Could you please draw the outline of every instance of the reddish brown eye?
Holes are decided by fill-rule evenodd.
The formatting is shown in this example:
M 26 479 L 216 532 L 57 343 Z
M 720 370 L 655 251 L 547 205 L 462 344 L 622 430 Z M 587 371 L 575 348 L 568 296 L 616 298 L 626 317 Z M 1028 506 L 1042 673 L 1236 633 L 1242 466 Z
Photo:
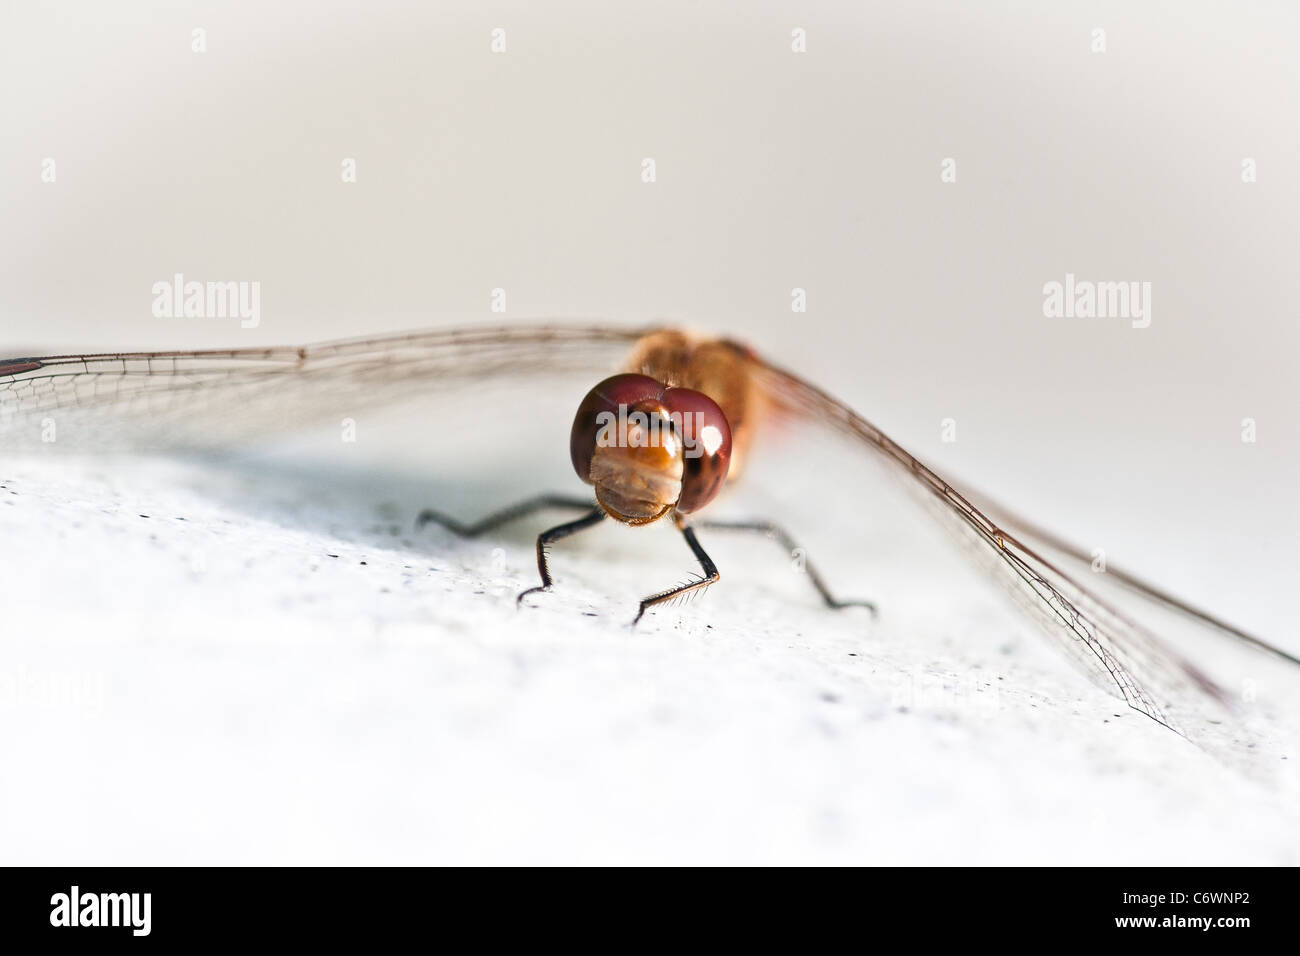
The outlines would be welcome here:
M 670 388 L 663 391 L 662 401 L 672 415 L 675 426 L 680 421 L 679 429 L 683 445 L 683 463 L 682 492 L 677 504 L 677 511 L 688 513 L 698 510 L 711 501 L 721 490 L 728 474 L 732 444 L 730 426 L 720 407 L 703 393 L 684 388 Z
M 613 376 L 602 381 L 589 391 L 579 407 L 571 429 L 571 459 L 576 472 L 583 481 L 590 483 L 591 462 L 597 445 L 597 437 L 605 420 L 600 413 L 611 413 L 617 421 L 621 405 L 629 409 L 643 401 L 660 399 L 664 392 L 664 386 L 649 376 L 628 373 Z

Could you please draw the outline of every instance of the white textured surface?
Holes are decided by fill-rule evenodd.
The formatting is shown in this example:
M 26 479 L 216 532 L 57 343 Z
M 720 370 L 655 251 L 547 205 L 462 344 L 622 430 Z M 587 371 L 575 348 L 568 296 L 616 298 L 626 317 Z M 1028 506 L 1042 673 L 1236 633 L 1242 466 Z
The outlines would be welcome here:
M 556 551 L 558 591 L 516 613 L 512 594 L 533 576 L 529 523 L 484 543 L 408 532 L 420 492 L 397 482 L 303 482 L 281 474 L 190 461 L 57 458 L 7 461 L 0 493 L 4 595 L 0 837 L 7 863 L 466 862 L 788 862 L 1297 863 L 1294 759 L 1269 783 L 1243 777 L 1084 682 L 975 589 L 873 592 L 886 612 L 875 626 L 856 613 L 828 613 L 781 573 L 780 553 L 713 538 L 714 556 L 735 573 L 688 609 L 653 614 L 634 632 L 625 626 L 638 594 L 680 576 L 689 558 L 667 531 L 606 528 Z

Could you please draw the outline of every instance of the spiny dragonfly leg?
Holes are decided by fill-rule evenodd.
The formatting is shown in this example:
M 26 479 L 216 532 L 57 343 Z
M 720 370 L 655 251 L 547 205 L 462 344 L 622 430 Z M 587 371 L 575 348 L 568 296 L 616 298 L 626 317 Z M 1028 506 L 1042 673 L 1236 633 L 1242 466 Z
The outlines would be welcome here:
M 719 530 L 749 531 L 761 534 L 775 541 L 790 554 L 800 550 L 791 536 L 779 526 L 767 521 L 738 521 L 734 522 L 706 521 L 700 523 L 700 527 Z M 864 600 L 842 600 L 835 597 L 813 565 L 805 561 L 803 565 L 804 572 L 827 606 L 834 609 L 841 609 L 852 606 L 866 607 L 874 618 L 877 614 L 877 609 L 874 603 Z
M 538 568 L 542 584 L 521 592 L 517 598 L 517 606 L 522 604 L 524 598 L 529 594 L 549 590 L 553 584 L 546 549 L 549 544 L 572 535 L 601 521 L 605 516 L 605 512 L 600 507 L 595 507 L 582 517 L 570 522 L 556 526 L 541 533 L 537 540 L 537 554 Z
M 640 602 L 639 609 L 632 623 L 633 627 L 637 624 L 648 608 L 670 601 L 682 595 L 706 588 L 720 579 L 720 575 L 713 561 L 701 546 L 692 527 L 686 524 L 680 515 L 674 515 L 674 520 L 700 565 L 703 573 L 703 577 L 647 597 Z
M 545 509 L 562 509 L 585 510 L 592 508 L 592 500 L 570 496 L 551 494 L 544 494 L 512 505 L 471 524 L 465 524 L 432 509 L 422 510 L 415 521 L 417 530 L 430 523 L 441 525 L 461 537 L 476 537 L 502 525 Z

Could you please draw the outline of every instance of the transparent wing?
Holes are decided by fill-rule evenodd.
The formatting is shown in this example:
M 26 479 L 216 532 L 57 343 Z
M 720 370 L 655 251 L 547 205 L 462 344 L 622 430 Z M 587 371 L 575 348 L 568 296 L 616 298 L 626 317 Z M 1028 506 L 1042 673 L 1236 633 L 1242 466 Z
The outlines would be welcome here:
M 51 422 L 59 427 L 61 445 L 70 427 L 76 444 L 208 445 L 303 425 L 447 387 L 503 381 L 511 384 L 538 374 L 613 371 L 638 338 L 655 330 L 560 326 L 519 326 L 426 332 L 285 348 L 54 356 L 0 361 L 0 448 L 38 442 Z M 1000 524 L 869 422 L 816 387 L 757 358 L 753 371 L 777 412 L 819 422 L 878 454 L 962 540 L 978 564 L 994 573 L 1052 637 L 1134 709 L 1205 744 L 1229 707 L 1230 696 L 1187 658 L 1080 584 L 1028 545 L 1033 535 L 1018 533 L 1012 521 Z
M 1105 572 L 1107 579 L 1143 598 L 1253 650 L 1261 652 L 1295 666 L 1300 666 L 1300 658 L 1185 600 L 1109 562 Z M 986 496 L 966 491 L 967 499 L 978 502 L 979 509 L 1005 527 L 1011 529 L 1017 538 L 1055 556 L 1058 562 L 1084 575 L 1092 572 L 1093 556 L 1079 547 Z
M 1223 719 L 1231 712 L 1231 696 L 1186 657 L 1043 557 L 1008 527 L 995 523 L 963 494 L 853 410 L 799 377 L 756 358 L 756 370 L 776 414 L 818 423 L 876 453 L 957 537 L 973 560 L 996 578 L 1051 638 L 1093 677 L 1142 714 L 1208 747 L 1236 746 L 1237 729 Z
M 610 370 L 646 330 L 561 326 L 516 326 L 500 328 L 444 330 L 332 342 L 302 347 L 52 356 L 0 360 L 0 448 L 50 441 L 51 427 L 58 433 L 58 444 L 76 447 L 112 445 L 207 446 L 301 426 L 468 382 L 513 382 L 544 373 Z

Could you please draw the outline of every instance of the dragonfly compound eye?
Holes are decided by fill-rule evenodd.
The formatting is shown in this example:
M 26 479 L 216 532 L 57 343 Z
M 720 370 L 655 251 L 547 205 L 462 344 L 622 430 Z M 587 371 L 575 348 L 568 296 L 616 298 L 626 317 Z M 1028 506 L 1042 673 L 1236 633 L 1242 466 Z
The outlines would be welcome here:
M 571 457 L 578 476 L 594 486 L 597 500 L 608 515 L 627 524 L 646 524 L 671 512 L 681 495 L 683 470 L 682 444 L 674 430 L 668 408 L 661 402 L 665 386 L 647 375 L 624 374 L 605 379 L 589 392 L 578 409 L 571 432 Z
M 667 407 L 683 446 L 683 465 L 682 492 L 675 508 L 684 514 L 697 511 L 713 500 L 723 487 L 729 471 L 732 447 L 732 438 L 729 424 L 722 410 L 712 399 L 700 392 L 682 388 L 668 388 L 664 393 L 662 401 Z

